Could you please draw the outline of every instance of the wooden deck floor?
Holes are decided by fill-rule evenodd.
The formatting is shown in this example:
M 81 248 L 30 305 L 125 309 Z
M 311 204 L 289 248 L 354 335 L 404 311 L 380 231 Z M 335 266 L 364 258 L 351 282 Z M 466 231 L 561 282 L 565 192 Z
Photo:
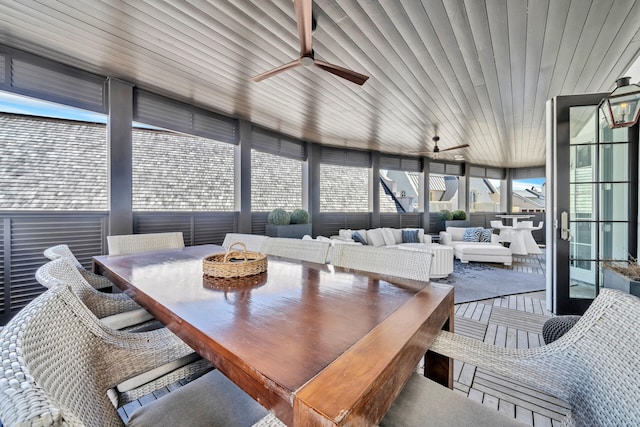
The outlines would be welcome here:
M 460 304 L 455 306 L 455 333 L 481 340 L 494 345 L 510 348 L 533 348 L 544 344 L 541 333 L 544 322 L 553 315 L 545 309 L 545 291 L 507 296 L 499 298 Z M 567 410 L 566 405 L 553 397 L 513 382 L 459 361 L 454 361 L 454 389 L 470 398 L 535 427 L 558 426 Z M 532 274 L 545 274 L 545 254 L 534 256 L 515 256 L 512 266 L 502 268 Z M 156 399 L 182 385 L 177 383 L 166 389 L 157 391 L 119 409 L 119 413 L 125 422 L 131 412 L 141 405 Z
M 477 339 L 493 345 L 509 348 L 533 348 L 544 344 L 542 336 L 542 325 L 553 315 L 545 309 L 545 291 L 507 296 L 499 298 L 455 305 L 455 333 Z M 553 397 L 513 382 L 459 361 L 454 361 L 454 389 L 472 399 L 502 412 L 527 424 L 539 427 L 560 425 L 562 419 L 568 411 L 566 404 Z M 545 274 L 545 254 L 534 256 L 514 256 L 512 270 L 533 274 Z

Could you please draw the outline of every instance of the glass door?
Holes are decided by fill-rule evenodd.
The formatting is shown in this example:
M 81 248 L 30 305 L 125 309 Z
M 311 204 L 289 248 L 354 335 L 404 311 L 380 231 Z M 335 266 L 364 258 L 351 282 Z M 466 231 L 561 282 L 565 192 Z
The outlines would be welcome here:
M 637 213 L 637 198 L 630 182 L 637 182 L 637 150 L 629 144 L 629 131 L 625 128 L 612 130 L 608 128 L 597 107 L 604 94 L 583 95 L 556 97 L 550 103 L 552 128 L 548 135 L 548 182 L 553 180 L 552 197 L 553 207 L 547 211 L 547 221 L 555 226 L 548 230 L 548 240 L 552 244 L 547 254 L 552 264 L 548 270 L 548 288 L 552 311 L 558 314 L 583 313 L 594 298 L 598 295 L 601 285 L 600 261 L 609 260 L 627 260 L 630 255 L 635 256 L 635 228 Z

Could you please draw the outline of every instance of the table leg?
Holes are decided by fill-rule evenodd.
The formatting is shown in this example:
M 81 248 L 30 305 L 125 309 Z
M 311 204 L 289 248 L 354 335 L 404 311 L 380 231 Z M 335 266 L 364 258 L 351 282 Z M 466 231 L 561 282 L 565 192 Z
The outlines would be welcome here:
M 424 357 L 424 376 L 434 381 L 451 389 L 453 389 L 453 359 L 428 350 Z M 453 318 L 454 314 L 452 309 L 449 319 L 444 325 L 442 329 L 453 332 Z

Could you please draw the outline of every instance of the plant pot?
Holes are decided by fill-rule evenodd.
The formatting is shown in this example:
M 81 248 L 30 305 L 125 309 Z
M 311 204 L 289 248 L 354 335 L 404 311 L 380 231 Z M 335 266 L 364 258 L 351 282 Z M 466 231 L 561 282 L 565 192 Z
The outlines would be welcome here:
M 640 282 L 632 280 L 629 278 L 619 273 L 608 268 L 604 267 L 603 270 L 603 287 L 606 288 L 617 289 L 629 294 L 634 295 L 640 297 Z
M 470 223 L 469 220 L 449 220 L 445 221 L 445 229 L 446 231 L 446 227 L 470 227 Z
M 301 238 L 305 235 L 311 235 L 312 231 L 312 227 L 311 222 L 307 224 L 299 224 L 279 225 L 267 224 L 266 229 L 266 235 L 271 237 L 292 238 Z

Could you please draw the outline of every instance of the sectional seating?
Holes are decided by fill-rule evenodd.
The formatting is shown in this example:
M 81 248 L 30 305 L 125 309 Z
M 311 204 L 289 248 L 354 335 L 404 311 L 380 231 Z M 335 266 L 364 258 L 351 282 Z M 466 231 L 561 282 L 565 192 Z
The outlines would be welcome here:
M 459 259 L 463 263 L 467 263 L 471 261 L 478 262 L 490 262 L 501 263 L 508 265 L 512 265 L 512 255 L 510 250 L 499 243 L 497 235 L 493 234 L 491 229 L 486 229 L 471 227 L 466 228 L 462 227 L 447 227 L 446 231 L 440 232 L 440 244 L 452 247 L 454 250 L 454 256 Z
M 392 247 L 396 247 L 401 244 L 406 243 L 431 243 L 431 236 L 424 233 L 424 229 L 416 228 L 405 228 L 401 229 L 391 228 L 377 228 L 373 229 L 362 229 L 358 230 L 344 229 L 339 230 L 339 235 L 330 237 L 333 239 L 358 242 L 362 244 L 378 247 L 381 246 Z

